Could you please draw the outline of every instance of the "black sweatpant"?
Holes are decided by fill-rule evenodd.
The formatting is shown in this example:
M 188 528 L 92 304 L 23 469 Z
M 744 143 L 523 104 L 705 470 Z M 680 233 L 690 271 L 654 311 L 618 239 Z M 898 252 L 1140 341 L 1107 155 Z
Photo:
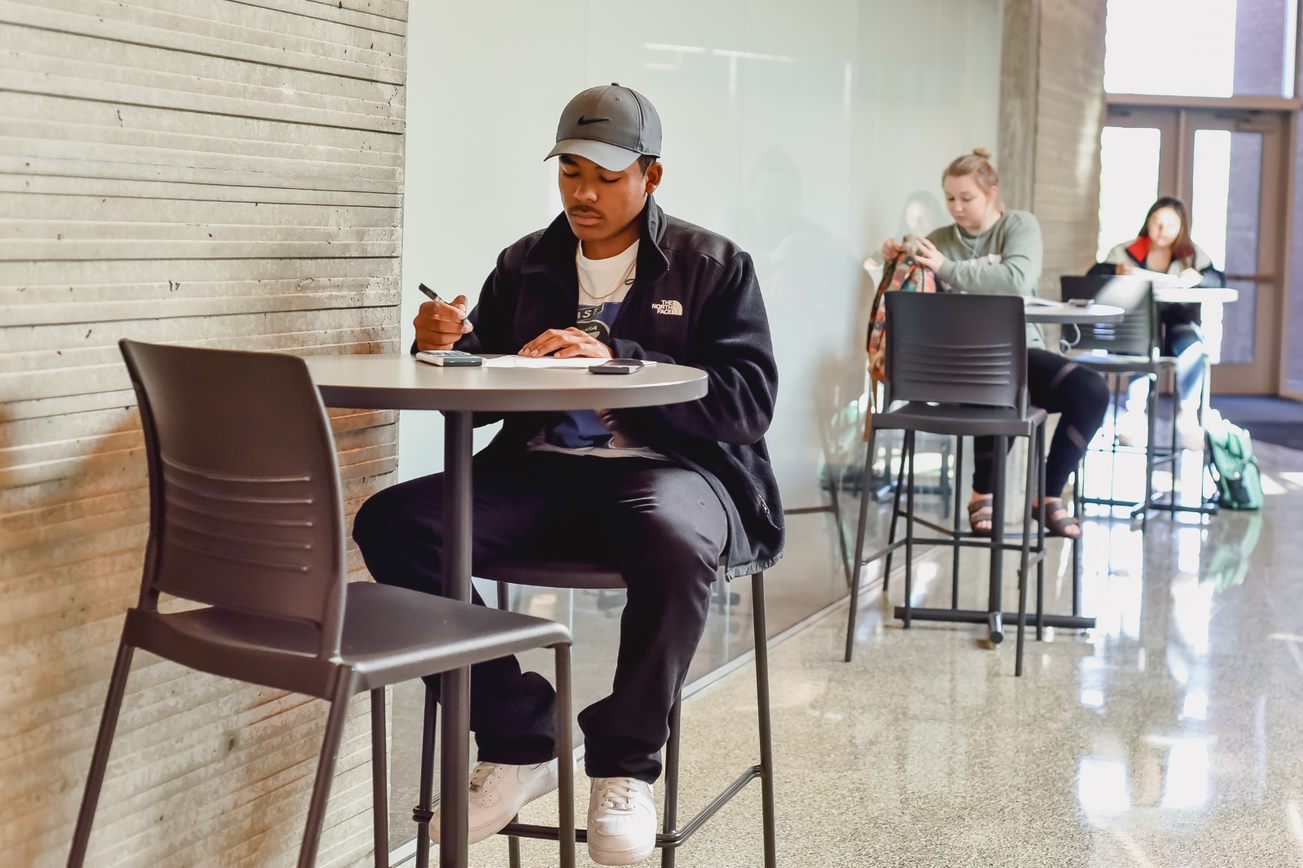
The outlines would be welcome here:
M 1110 398 L 1107 384 L 1102 376 L 1062 356 L 1037 348 L 1027 350 L 1028 395 L 1030 404 L 1061 416 L 1046 457 L 1046 497 L 1059 497 L 1090 441 L 1102 423 Z M 994 437 L 977 437 L 974 447 L 973 491 L 980 494 L 989 494 L 993 488 Z
M 585 735 L 587 773 L 593 777 L 629 776 L 652 783 L 661 773 L 660 751 L 669 738 L 669 712 L 703 632 L 714 578 L 727 540 L 727 520 L 720 502 L 701 475 L 672 463 L 638 458 L 605 458 L 547 453 L 525 453 L 502 460 L 476 458 L 473 476 L 473 565 L 507 557 L 610 562 L 618 567 L 628 588 L 611 694 L 580 712 L 579 723 Z M 357 513 L 353 534 L 376 581 L 436 594 L 443 594 L 442 552 L 443 476 L 438 474 L 405 482 L 373 495 Z M 470 722 L 482 761 L 531 765 L 556 756 L 553 688 L 541 674 L 523 671 L 513 656 L 472 667 Z

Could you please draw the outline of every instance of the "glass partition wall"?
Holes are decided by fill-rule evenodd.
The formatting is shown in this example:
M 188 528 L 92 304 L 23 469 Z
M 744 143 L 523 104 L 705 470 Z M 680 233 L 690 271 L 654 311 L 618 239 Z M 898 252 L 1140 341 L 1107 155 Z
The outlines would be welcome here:
M 560 213 L 554 163 L 544 163 L 560 109 L 573 94 L 596 83 L 617 81 L 646 93 L 663 117 L 665 177 L 656 199 L 670 213 L 730 236 L 753 255 L 771 321 L 781 377 L 777 416 L 767 438 L 782 489 L 788 534 L 786 557 L 767 576 L 770 632 L 777 635 L 845 597 L 847 588 L 836 523 L 829 509 L 836 485 L 848 525 L 855 517 L 861 441 L 865 326 L 872 282 L 860 264 L 888 237 L 948 223 L 939 188 L 940 173 L 951 159 L 975 146 L 997 145 L 1001 12 L 999 0 L 918 0 L 908 12 L 889 0 L 834 0 L 814 6 L 766 0 L 645 4 L 565 0 L 557 3 L 412 4 L 410 9 L 402 334 L 399 346 L 409 345 L 420 280 L 448 297 L 465 292 L 473 302 L 500 249 Z M 580 709 L 609 689 L 623 593 L 514 590 L 512 608 L 568 622 L 575 636 L 575 706 Z M 751 651 L 749 582 L 719 588 L 690 680 L 699 686 Z M 420 687 L 395 690 L 393 701 L 393 839 L 396 847 L 411 835 L 421 711 Z M 442 448 L 437 417 L 405 412 L 400 422 L 400 479 L 439 470 Z M 919 451 L 920 484 L 935 483 L 943 458 Z M 922 494 L 919 509 L 941 515 L 942 498 Z M 541 656 L 525 664 L 551 676 L 550 662 Z M 885 535 L 876 509 L 870 532 Z

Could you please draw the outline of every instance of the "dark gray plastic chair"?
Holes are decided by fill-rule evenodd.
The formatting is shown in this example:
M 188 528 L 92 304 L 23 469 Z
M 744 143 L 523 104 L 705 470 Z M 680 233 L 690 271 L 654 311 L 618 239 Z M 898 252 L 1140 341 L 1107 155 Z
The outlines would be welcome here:
M 1080 503 L 1132 507 L 1131 517 L 1140 516 L 1142 529 L 1146 529 L 1149 510 L 1166 506 L 1154 500 L 1153 475 L 1157 465 L 1173 464 L 1168 504 L 1176 503 L 1177 420 L 1181 409 L 1179 388 L 1174 390 L 1174 405 L 1167 451 L 1160 454 L 1157 441 L 1157 394 L 1160 377 L 1166 372 L 1175 370 L 1176 358 L 1159 356 L 1158 317 L 1152 281 L 1136 276 L 1097 275 L 1084 277 L 1061 276 L 1061 295 L 1064 300 L 1083 299 L 1120 307 L 1125 311 L 1122 321 L 1115 324 L 1082 325 L 1079 338 L 1069 356 L 1074 362 L 1103 374 L 1120 378 L 1122 384 L 1115 392 L 1113 414 L 1115 433 L 1120 411 L 1119 402 L 1127 381 L 1134 375 L 1144 376 L 1149 382 L 1146 406 L 1147 433 L 1145 449 L 1146 463 L 1144 501 L 1138 502 L 1084 495 L 1084 473 L 1075 474 L 1075 500 Z M 1116 433 L 1110 450 L 1116 456 L 1118 443 Z
M 862 498 L 852 561 L 852 583 L 844 659 L 852 660 L 862 566 L 884 556 L 884 595 L 895 549 L 905 547 L 905 602 L 896 612 L 908 630 L 913 619 L 958 622 L 986 621 L 992 643 L 1003 641 L 1003 613 L 1000 606 L 1003 551 L 1016 549 L 1021 551 L 1015 675 L 1022 675 L 1028 565 L 1034 560 L 1037 567 L 1037 627 L 1041 637 L 1044 545 L 1043 514 L 1032 549 L 1030 523 L 1034 496 L 1044 510 L 1044 411 L 1027 405 L 1026 343 L 1023 301 L 1019 296 L 899 293 L 887 295 L 887 412 L 874 416 L 874 430 L 904 430 L 905 446 L 893 506 L 887 545 L 866 559 L 863 554 L 869 498 Z M 960 531 L 959 485 L 955 485 L 954 529 L 928 525 L 948 535 L 943 538 L 915 537 L 914 490 L 915 435 L 919 432 L 955 436 L 960 441 L 956 449 L 956 480 L 963 464 L 963 436 L 994 436 L 993 528 L 989 539 Z M 949 545 L 952 549 L 952 601 L 950 609 L 922 609 L 912 606 L 912 559 L 914 543 Z M 1005 470 L 1008 439 L 1027 438 L 1029 445 L 1022 537 L 1017 546 L 1004 542 Z M 989 609 L 984 614 L 958 608 L 959 548 L 966 546 L 987 547 L 990 551 Z M 867 451 L 863 471 L 866 484 L 872 471 L 872 453 Z M 904 540 L 895 539 L 900 515 L 907 520 Z M 901 511 L 902 492 L 908 492 L 905 509 Z
M 776 867 L 773 760 L 772 755 L 767 636 L 763 571 L 751 576 L 760 756 L 760 763 L 746 768 L 738 778 L 684 825 L 677 824 L 681 697 L 676 696 L 671 712 L 670 731 L 665 760 L 665 790 L 662 832 L 657 837 L 657 845 L 662 851 L 661 868 L 674 868 L 676 849 L 754 779 L 761 779 L 765 868 Z M 606 564 L 537 560 L 475 565 L 475 576 L 497 583 L 499 610 L 508 610 L 508 583 L 558 589 L 619 590 L 626 587 L 618 571 Z M 558 828 L 512 823 L 499 833 L 509 836 L 510 868 L 520 867 L 518 838 L 556 840 Z M 432 763 L 430 738 L 423 747 L 423 782 Z M 423 804 L 417 808 L 417 816 L 428 816 L 429 790 L 422 793 Z M 427 699 L 426 731 L 432 734 L 433 703 Z M 580 842 L 587 842 L 587 829 L 578 829 L 575 835 Z M 558 737 L 560 746 L 571 743 Z
M 371 691 L 375 865 L 388 864 L 384 686 L 539 647 L 553 648 L 556 652 L 558 733 L 570 739 L 569 631 L 558 623 L 368 582 L 347 583 L 342 507 L 334 442 L 324 407 L 302 359 L 286 355 L 162 346 L 123 340 L 120 345 L 138 398 L 150 478 L 150 530 L 138 605 L 128 608 L 67 865 L 82 866 L 134 650 L 139 648 L 206 673 L 327 699 L 331 704 L 297 865 L 313 866 L 349 699 L 358 692 Z M 567 764 L 561 763 L 561 865 L 573 866 L 573 781 Z M 203 603 L 203 608 L 167 615 L 157 609 L 161 594 Z

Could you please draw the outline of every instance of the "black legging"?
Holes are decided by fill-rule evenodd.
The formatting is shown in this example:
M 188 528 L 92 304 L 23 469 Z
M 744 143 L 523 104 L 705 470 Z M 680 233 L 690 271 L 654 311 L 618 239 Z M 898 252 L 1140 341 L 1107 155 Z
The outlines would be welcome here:
M 1049 449 L 1046 461 L 1046 496 L 1052 498 L 1060 496 L 1070 476 L 1081 459 L 1089 442 L 1102 423 L 1109 401 L 1109 391 L 1103 376 L 1061 356 L 1042 349 L 1028 349 L 1027 367 L 1029 400 L 1032 405 L 1062 415 Z M 973 486 L 974 493 L 989 494 L 993 486 L 994 437 L 979 437 L 975 439 Z

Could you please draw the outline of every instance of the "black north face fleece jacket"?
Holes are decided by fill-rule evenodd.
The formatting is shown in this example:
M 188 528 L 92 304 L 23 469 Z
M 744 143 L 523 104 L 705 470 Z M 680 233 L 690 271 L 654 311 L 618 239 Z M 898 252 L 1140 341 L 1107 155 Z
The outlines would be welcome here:
M 700 368 L 708 374 L 709 393 L 697 401 L 658 407 L 614 411 L 622 430 L 706 479 L 728 515 L 727 573 L 730 578 L 769 568 L 781 557 L 785 531 L 778 490 L 763 438 L 775 411 L 777 372 L 765 308 L 750 256 L 724 237 L 665 214 L 650 197 L 643 212 L 636 275 L 610 333 L 615 357 L 645 359 Z M 511 354 L 549 328 L 573 327 L 579 302 L 575 258 L 577 239 L 563 213 L 547 228 L 523 238 L 502 251 L 469 317 L 475 328 L 455 345 L 466 352 Z M 476 414 L 476 425 L 503 419 L 505 425 L 482 455 L 523 451 L 527 442 L 553 419 L 550 414 L 509 413 L 501 416 Z

